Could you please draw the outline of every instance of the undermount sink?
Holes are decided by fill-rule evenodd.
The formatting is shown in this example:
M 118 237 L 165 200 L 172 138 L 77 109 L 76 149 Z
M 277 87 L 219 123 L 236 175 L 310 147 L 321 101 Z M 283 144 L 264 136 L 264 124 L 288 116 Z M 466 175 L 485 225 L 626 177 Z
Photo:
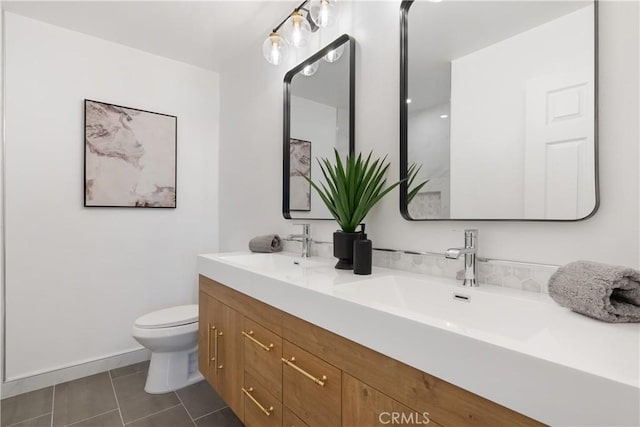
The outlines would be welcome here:
M 243 253 L 241 254 L 233 254 L 220 256 L 219 259 L 250 269 L 269 270 L 277 270 L 293 268 L 295 269 L 304 268 L 327 266 L 328 262 L 293 256 L 288 254 L 280 253 L 253 253 L 249 254 Z
M 542 312 L 547 308 L 547 304 L 534 304 L 528 299 L 509 295 L 507 290 L 504 294 L 480 288 L 466 288 L 458 285 L 452 280 L 443 279 L 437 280 L 426 279 L 422 280 L 404 276 L 386 275 L 339 286 L 334 291 L 335 296 L 390 313 L 400 315 L 466 335 L 486 334 L 496 337 L 505 337 L 516 340 L 527 339 L 541 331 L 547 326 L 545 322 L 540 322 Z

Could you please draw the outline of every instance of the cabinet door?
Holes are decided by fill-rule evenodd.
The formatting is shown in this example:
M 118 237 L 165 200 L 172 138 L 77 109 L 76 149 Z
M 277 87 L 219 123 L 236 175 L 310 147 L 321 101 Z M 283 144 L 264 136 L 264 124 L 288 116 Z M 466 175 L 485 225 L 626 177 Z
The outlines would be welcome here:
M 254 379 L 250 374 L 245 372 L 244 386 L 241 390 L 244 395 L 245 411 L 244 423 L 246 427 L 282 427 L 282 414 L 283 408 L 281 402 L 268 391 L 267 388 Z
M 243 401 L 241 390 L 243 379 L 244 366 L 242 329 L 243 321 L 243 316 L 239 313 L 206 294 L 200 291 L 199 298 L 199 370 L 207 380 L 238 417 L 243 418 Z
M 292 411 L 285 406 L 283 409 L 283 418 L 282 427 L 310 427 L 305 423 L 298 417 Z M 344 427 L 350 427 L 349 425 Z
M 342 389 L 342 426 L 351 426 L 367 427 L 392 425 L 415 426 L 439 426 L 429 419 L 429 414 L 425 412 L 421 413 L 411 409 L 366 384 L 343 372 Z
M 244 322 L 245 327 L 243 332 L 244 342 L 245 372 L 250 374 L 254 378 L 263 385 L 267 387 L 274 396 L 281 400 L 282 396 L 282 340 L 279 336 L 249 319 L 245 317 Z
M 243 420 L 244 412 L 244 401 L 241 390 L 243 382 L 244 368 L 244 345 L 242 332 L 243 324 L 243 316 L 239 313 L 223 304 L 218 303 L 221 316 L 222 328 L 218 333 L 218 351 L 217 372 L 219 388 L 219 394 L 239 418 Z
M 217 391 L 219 387 L 217 379 L 215 364 L 215 335 L 221 324 L 215 316 L 217 312 L 216 307 L 219 302 L 205 293 L 199 292 L 199 318 L 198 359 L 199 370 L 205 378 Z
M 283 403 L 299 416 L 302 421 L 314 427 L 334 427 L 340 425 L 341 415 L 341 371 L 335 367 L 283 339 Z

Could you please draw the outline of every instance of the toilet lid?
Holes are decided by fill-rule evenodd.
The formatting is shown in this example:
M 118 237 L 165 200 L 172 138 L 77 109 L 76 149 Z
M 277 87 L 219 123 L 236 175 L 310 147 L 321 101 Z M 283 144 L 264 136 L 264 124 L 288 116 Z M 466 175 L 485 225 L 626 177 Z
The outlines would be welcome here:
M 198 307 L 197 303 L 192 305 L 185 305 L 172 307 L 152 312 L 138 318 L 135 322 L 135 327 L 151 329 L 158 328 L 166 328 L 194 323 L 198 321 Z

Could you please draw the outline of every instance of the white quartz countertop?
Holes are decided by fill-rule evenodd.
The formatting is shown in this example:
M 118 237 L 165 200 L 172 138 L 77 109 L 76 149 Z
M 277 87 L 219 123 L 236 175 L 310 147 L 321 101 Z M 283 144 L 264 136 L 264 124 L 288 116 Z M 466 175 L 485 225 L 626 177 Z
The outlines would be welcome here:
M 486 285 L 471 289 L 462 287 L 455 280 L 375 267 L 371 276 L 356 276 L 351 271 L 335 270 L 333 259 L 315 258 L 304 260 L 289 254 L 252 254 L 244 253 L 201 254 L 198 258 L 198 273 L 300 318 L 547 424 L 573 426 L 640 426 L 640 324 L 608 324 L 574 313 L 559 306 L 546 295 Z

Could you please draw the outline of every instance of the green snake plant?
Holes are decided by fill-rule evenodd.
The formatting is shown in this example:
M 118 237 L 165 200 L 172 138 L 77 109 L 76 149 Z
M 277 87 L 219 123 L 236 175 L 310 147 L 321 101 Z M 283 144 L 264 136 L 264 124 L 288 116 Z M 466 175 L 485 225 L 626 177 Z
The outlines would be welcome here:
M 343 232 L 351 233 L 355 232 L 357 227 L 364 219 L 372 207 L 394 188 L 399 185 L 401 181 L 396 182 L 386 187 L 386 174 L 390 165 L 386 160 L 386 156 L 381 159 L 372 159 L 372 151 L 364 160 L 361 153 L 356 157 L 352 155 L 347 156 L 346 161 L 342 161 L 337 150 L 335 150 L 335 165 L 326 158 L 318 159 L 319 165 L 327 184 L 321 182 L 317 184 L 308 177 L 304 177 L 318 193 Z

